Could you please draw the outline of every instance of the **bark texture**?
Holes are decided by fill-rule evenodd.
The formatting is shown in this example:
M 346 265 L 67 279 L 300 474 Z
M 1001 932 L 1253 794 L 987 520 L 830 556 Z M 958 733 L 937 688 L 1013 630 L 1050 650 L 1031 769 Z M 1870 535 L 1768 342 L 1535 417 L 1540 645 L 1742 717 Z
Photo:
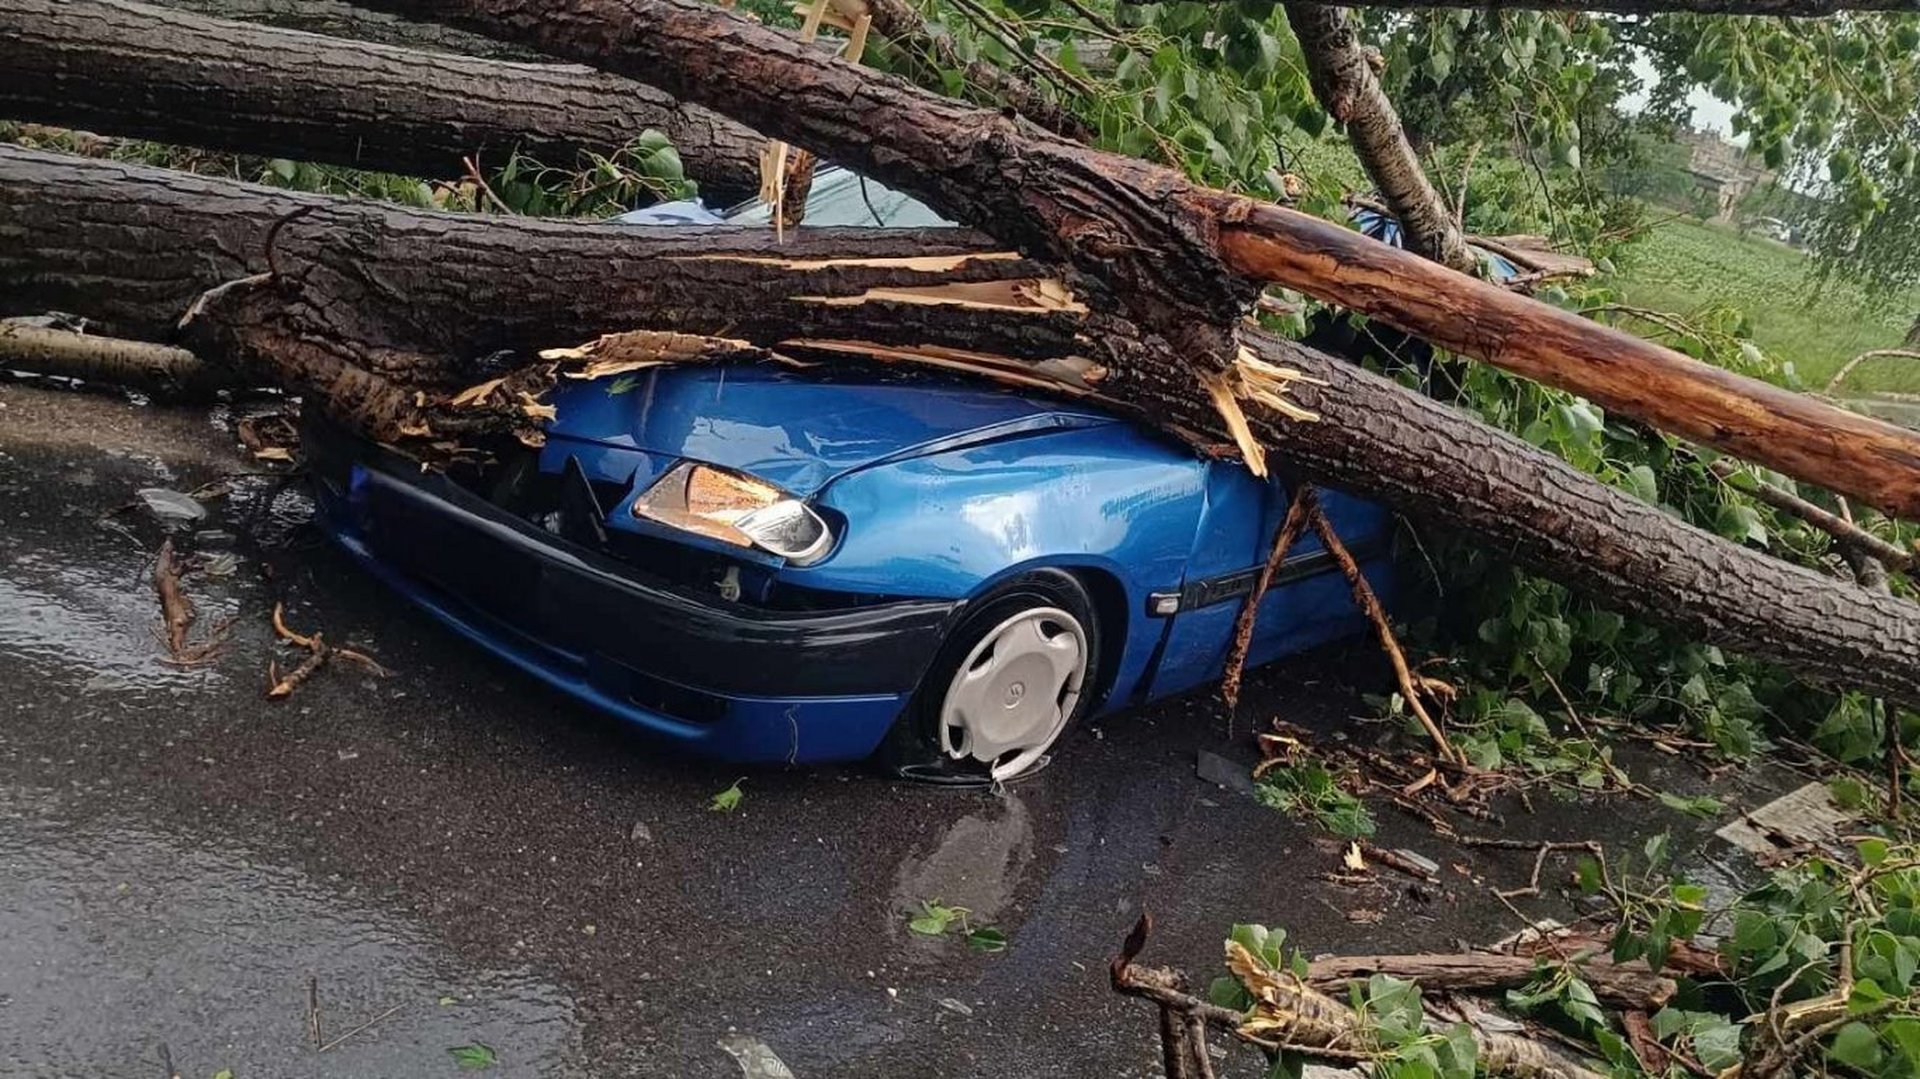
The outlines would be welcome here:
M 786 36 L 696 0 L 363 0 L 383 10 L 470 26 L 654 84 L 922 197 L 952 218 L 977 226 L 1017 249 L 1076 268 L 1078 288 L 1098 308 L 1115 299 L 1146 335 L 1108 358 L 1140 386 L 1176 395 L 1195 380 L 1226 378 L 1238 350 L 1237 325 L 1259 282 L 1276 282 L 1376 317 L 1441 346 L 1574 392 L 1635 418 L 1864 501 L 1894 515 L 1920 518 L 1920 434 L 1723 371 L 1302 214 L 1195 186 L 1171 170 L 1082 147 L 850 65 L 819 59 Z
M 1232 330 L 1257 294 L 1254 284 L 1227 271 L 1211 243 L 1216 221 L 1191 212 L 1183 200 L 1195 190 L 1182 175 L 1135 159 L 1097 152 L 1002 115 L 924 92 L 900 79 L 822 57 L 791 37 L 699 0 L 366 0 L 369 7 L 483 31 L 661 87 L 682 100 L 700 102 L 755 128 L 918 196 L 953 220 L 974 225 L 1028 254 L 1064 263 L 1080 272 L 1079 289 L 1099 290 L 1152 336 L 1147 348 L 1217 372 L 1229 368 L 1237 349 Z
M 719 237 L 685 229 L 657 239 L 648 230 L 410 212 L 130 166 L 0 147 L 0 315 L 58 308 L 105 320 L 126 336 L 164 335 L 201 290 L 267 270 L 267 233 L 281 222 L 272 257 L 289 292 L 255 290 L 272 301 L 263 312 L 242 304 L 235 329 L 284 329 L 287 311 L 352 347 L 332 355 L 281 341 L 289 382 L 341 392 L 343 402 L 392 401 L 397 380 L 451 389 L 490 373 L 489 352 L 578 344 L 608 330 L 648 329 L 720 334 L 777 347 L 804 332 L 1055 359 L 1076 349 L 1084 327 L 1075 311 L 889 301 L 866 290 L 917 279 L 1029 272 L 971 233 L 801 230 L 776 250 L 764 233 Z M 1255 333 L 1247 341 L 1260 360 L 1297 367 L 1325 385 L 1296 384 L 1294 394 L 1321 419 L 1302 423 L 1261 412 L 1252 421 L 1278 467 L 1296 478 L 1360 493 L 1421 519 L 1469 533 L 1528 566 L 1629 610 L 1808 676 L 1920 705 L 1920 606 L 1800 569 L 1702 532 L 1448 406 L 1298 344 Z M 1229 437 L 1209 397 L 1193 383 L 1159 395 L 1116 372 L 1096 388 L 1122 400 L 1153 402 L 1154 419 L 1224 443 Z M 966 268 L 851 264 L 843 259 L 946 253 Z M 802 297 L 828 295 L 864 302 L 817 304 Z
M 134 165 L 0 146 L 0 316 L 68 311 L 101 321 L 109 334 L 149 339 L 166 337 L 202 291 L 269 270 L 268 239 L 273 229 L 271 263 L 332 298 L 348 340 L 387 339 L 463 357 L 578 343 L 603 333 L 647 325 L 775 342 L 797 337 L 869 338 L 887 344 L 948 343 L 961 334 L 1005 355 L 1042 358 L 1070 351 L 1078 322 L 1067 312 L 1007 318 L 920 302 L 900 288 L 1045 277 L 1048 269 L 1005 253 L 974 232 L 952 229 L 802 229 L 777 242 L 770 229 L 654 227 L 414 211 L 387 204 L 312 195 Z
M 1428 179 L 1405 133 L 1396 111 L 1380 85 L 1346 9 L 1322 4 L 1293 2 L 1286 5 L 1287 16 L 1306 59 L 1310 84 L 1318 101 L 1343 129 L 1368 175 L 1401 225 L 1407 251 L 1470 274 L 1475 262 L 1450 211 Z
M 0 0 L 0 116 L 136 138 L 435 178 L 458 176 L 468 155 L 498 165 L 518 148 L 548 165 L 572 166 L 584 150 L 610 154 L 650 127 L 666 133 L 708 199 L 721 204 L 750 196 L 758 185 L 757 160 L 763 137 L 698 106 L 682 106 L 658 89 L 583 67 L 477 59 L 216 20 L 119 0 Z
M 107 337 L 17 323 L 0 322 L 0 369 L 14 369 L 114 387 L 125 387 L 171 397 L 190 397 L 202 395 L 221 385 L 207 365 L 191 352 L 167 345 Z
M 482 58 L 539 62 L 548 60 L 535 50 L 440 25 L 412 21 L 358 7 L 341 0 L 156 0 L 156 6 L 213 17 L 361 41 Z
M 1414 518 L 1456 528 L 1520 563 L 1626 612 L 1681 629 L 1700 639 L 1780 664 L 1813 681 L 1859 686 L 1911 704 L 1920 703 L 1920 606 L 1794 566 L 1682 524 L 1668 512 L 1603 484 L 1512 436 L 1353 366 L 1279 339 L 1256 334 L 1255 349 L 1326 381 L 1326 386 L 1301 385 L 1296 396 L 1322 416 L 1319 423 L 1262 426 L 1259 431 L 1285 469 L 1319 483 L 1363 493 Z

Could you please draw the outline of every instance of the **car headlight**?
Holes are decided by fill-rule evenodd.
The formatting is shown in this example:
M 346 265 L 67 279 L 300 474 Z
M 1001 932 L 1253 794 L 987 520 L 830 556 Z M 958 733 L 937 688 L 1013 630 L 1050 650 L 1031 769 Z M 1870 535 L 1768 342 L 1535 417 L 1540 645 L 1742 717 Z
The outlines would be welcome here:
M 820 559 L 832 545 L 832 535 L 824 520 L 808 506 L 776 487 L 752 477 L 695 462 L 681 462 L 648 488 L 632 505 L 632 515 L 743 547 L 757 547 L 801 565 Z

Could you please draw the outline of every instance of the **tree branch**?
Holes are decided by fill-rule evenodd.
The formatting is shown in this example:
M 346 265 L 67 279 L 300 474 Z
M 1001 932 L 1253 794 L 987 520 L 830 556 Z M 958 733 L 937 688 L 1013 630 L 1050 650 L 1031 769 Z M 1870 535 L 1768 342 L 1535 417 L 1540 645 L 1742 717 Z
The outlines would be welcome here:
M 1456 221 L 1428 179 L 1406 136 L 1397 114 L 1378 81 L 1346 9 L 1322 4 L 1293 2 L 1286 5 L 1287 14 L 1306 59 L 1311 86 L 1320 104 L 1344 129 L 1360 161 L 1401 226 L 1407 250 L 1464 273 L 1473 273 L 1476 262 L 1465 244 Z

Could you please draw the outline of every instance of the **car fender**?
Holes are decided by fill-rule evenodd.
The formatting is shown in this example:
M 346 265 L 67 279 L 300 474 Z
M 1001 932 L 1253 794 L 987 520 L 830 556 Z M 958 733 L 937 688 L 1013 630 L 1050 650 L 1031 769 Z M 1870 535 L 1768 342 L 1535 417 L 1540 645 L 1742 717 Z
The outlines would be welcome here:
M 1102 633 L 1120 643 L 1109 699 L 1126 699 L 1148 666 L 1165 623 L 1146 614 L 1149 593 L 1180 588 L 1205 494 L 1205 467 L 1188 448 L 1124 423 L 1090 428 L 1055 430 L 874 465 L 838 478 L 821 492 L 816 503 L 839 521 L 842 534 L 830 556 L 811 566 L 782 568 L 780 579 L 809 588 L 868 594 L 963 600 L 977 597 L 1011 575 L 1039 566 L 1098 571 L 1118 586 L 1123 614 L 1119 625 L 1102 625 Z

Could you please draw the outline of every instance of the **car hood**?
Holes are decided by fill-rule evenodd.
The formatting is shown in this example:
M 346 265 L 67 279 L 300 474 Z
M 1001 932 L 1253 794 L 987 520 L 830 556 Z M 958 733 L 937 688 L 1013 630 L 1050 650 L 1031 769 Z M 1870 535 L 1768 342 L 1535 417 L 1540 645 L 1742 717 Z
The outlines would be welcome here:
M 565 380 L 555 392 L 556 417 L 548 432 L 561 438 L 710 463 L 748 473 L 804 498 L 812 495 L 838 476 L 878 463 L 995 440 L 1116 422 L 1111 416 L 1056 402 L 925 377 L 891 377 L 883 373 L 795 372 L 762 365 L 672 366 L 595 380 Z

